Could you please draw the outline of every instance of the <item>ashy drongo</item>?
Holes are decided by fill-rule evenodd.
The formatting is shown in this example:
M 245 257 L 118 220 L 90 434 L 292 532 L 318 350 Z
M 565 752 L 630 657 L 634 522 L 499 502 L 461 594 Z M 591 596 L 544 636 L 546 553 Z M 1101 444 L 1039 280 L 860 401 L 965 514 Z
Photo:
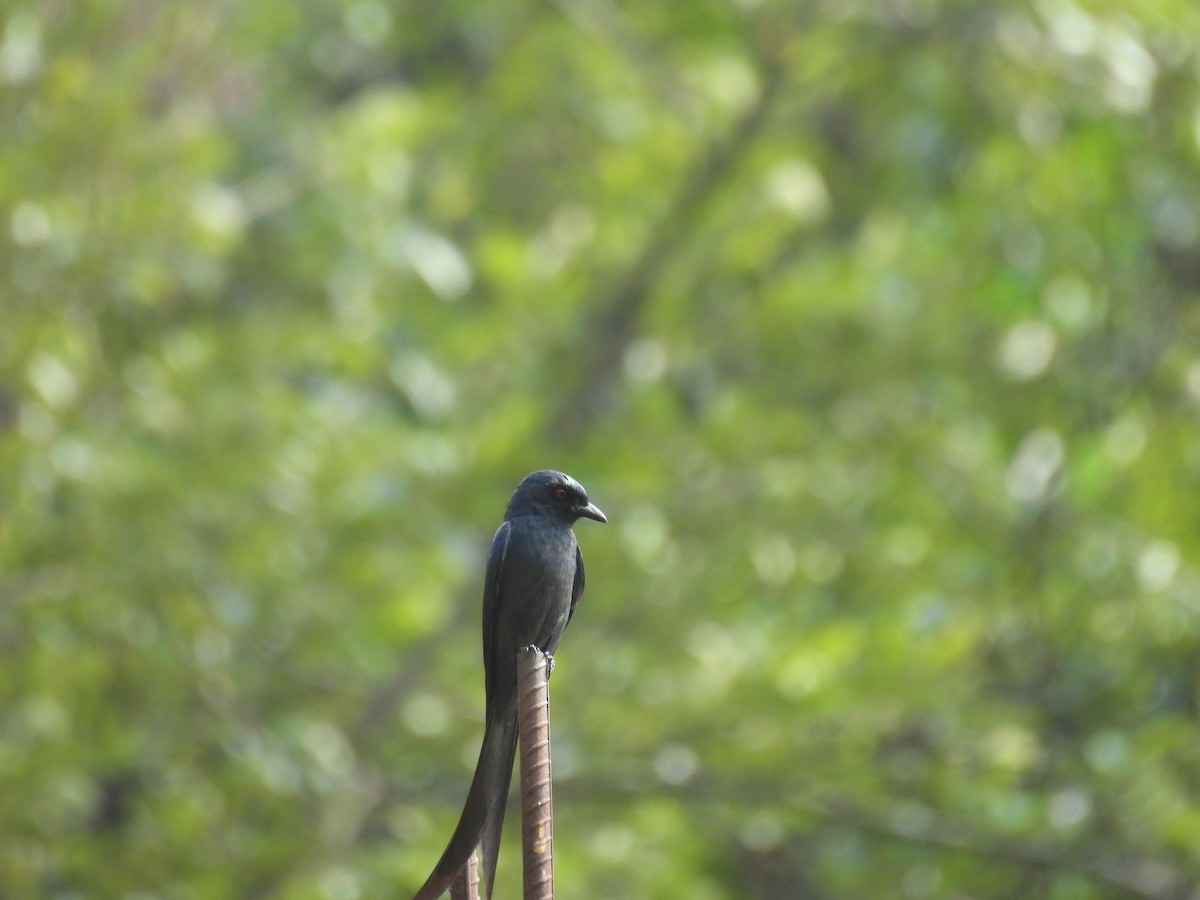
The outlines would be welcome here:
M 582 517 L 606 523 L 605 514 L 589 501 L 585 490 L 575 479 L 559 471 L 541 470 L 524 477 L 511 496 L 504 518 L 492 541 L 483 594 L 483 652 L 485 675 L 485 732 L 475 772 L 460 820 L 440 860 L 413 900 L 434 900 L 447 890 L 478 844 L 481 848 L 481 863 L 487 898 L 491 897 L 502 827 L 512 773 L 517 738 L 517 661 L 520 650 L 532 645 L 551 655 L 555 651 L 584 588 L 584 562 L 571 526 Z

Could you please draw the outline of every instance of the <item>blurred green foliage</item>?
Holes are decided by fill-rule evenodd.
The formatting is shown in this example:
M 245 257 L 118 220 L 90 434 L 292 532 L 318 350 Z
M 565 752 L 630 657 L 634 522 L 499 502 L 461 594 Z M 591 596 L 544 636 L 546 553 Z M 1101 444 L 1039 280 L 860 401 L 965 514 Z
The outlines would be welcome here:
M 582 479 L 613 524 L 580 526 L 590 583 L 553 678 L 559 891 L 561 897 L 1185 898 L 1200 892 L 1200 429 L 1200 50 L 1200 7 L 1189 0 L 1118 0 L 614 3 L 610 0 L 185 3 L 10 4 L 0 23 L 0 648 L 0 895 L 9 898 L 407 897 L 434 864 L 459 810 L 482 730 L 478 611 L 483 554 L 513 484 L 531 468 L 560 466 Z M 506 849 L 498 887 L 516 897 L 520 866 Z

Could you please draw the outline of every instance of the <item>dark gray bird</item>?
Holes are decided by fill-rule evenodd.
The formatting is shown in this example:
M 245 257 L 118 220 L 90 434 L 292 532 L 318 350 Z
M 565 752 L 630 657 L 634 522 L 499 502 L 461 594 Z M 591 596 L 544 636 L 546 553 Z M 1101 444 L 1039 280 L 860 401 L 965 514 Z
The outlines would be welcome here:
M 552 655 L 571 617 L 584 587 L 584 564 L 572 527 L 580 517 L 606 522 L 605 514 L 589 500 L 583 486 L 569 475 L 553 470 L 539 470 L 525 477 L 512 494 L 502 523 L 492 540 L 483 595 L 483 650 L 486 696 L 484 737 L 477 765 L 460 820 L 441 858 L 413 900 L 434 900 L 447 890 L 477 845 L 481 845 L 481 863 L 487 898 L 491 896 L 502 827 L 512 773 L 517 736 L 517 652 L 531 645 Z

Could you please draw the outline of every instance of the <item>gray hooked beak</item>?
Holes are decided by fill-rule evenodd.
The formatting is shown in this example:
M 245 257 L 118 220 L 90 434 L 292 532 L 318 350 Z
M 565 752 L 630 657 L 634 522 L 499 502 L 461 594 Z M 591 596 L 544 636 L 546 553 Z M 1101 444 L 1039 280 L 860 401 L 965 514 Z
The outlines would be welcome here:
M 604 513 L 593 503 L 589 502 L 586 506 L 578 507 L 575 510 L 579 517 L 585 517 L 603 523 L 607 523 L 607 519 Z

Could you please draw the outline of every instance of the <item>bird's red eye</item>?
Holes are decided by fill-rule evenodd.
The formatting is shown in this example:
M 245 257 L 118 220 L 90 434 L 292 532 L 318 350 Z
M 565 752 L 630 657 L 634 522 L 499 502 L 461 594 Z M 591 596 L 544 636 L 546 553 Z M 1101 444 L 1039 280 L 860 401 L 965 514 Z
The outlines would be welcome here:
M 554 492 L 557 499 L 562 500 L 567 498 L 567 492 L 565 488 L 559 487 Z

